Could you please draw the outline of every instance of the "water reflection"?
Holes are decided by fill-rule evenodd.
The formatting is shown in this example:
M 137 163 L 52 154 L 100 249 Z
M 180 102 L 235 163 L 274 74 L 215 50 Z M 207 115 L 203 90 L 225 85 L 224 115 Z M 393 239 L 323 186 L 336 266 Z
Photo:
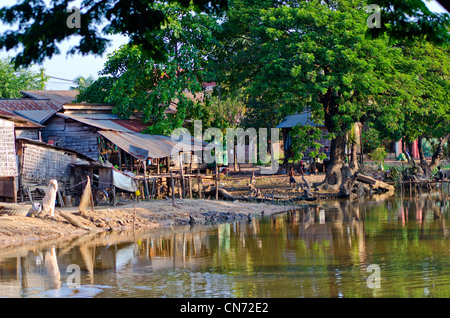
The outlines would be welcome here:
M 117 232 L 83 236 L 70 241 L 52 242 L 0 250 L 0 296 L 5 297 L 304 297 L 450 297 L 450 246 L 448 222 L 449 202 L 441 196 L 424 195 L 416 198 L 401 198 L 380 202 L 353 202 L 345 201 L 300 208 L 275 217 L 254 218 L 250 221 L 222 224 L 214 226 L 200 226 L 130 232 Z M 369 288 L 367 282 L 371 273 L 366 270 L 372 263 L 380 267 L 380 288 Z M 81 269 L 79 286 L 70 289 L 67 284 L 72 272 L 67 270 L 72 263 Z

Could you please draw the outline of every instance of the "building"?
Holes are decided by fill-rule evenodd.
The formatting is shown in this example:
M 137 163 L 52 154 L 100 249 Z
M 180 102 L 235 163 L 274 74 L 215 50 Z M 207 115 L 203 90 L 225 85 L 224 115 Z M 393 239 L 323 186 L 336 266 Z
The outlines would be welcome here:
M 129 171 L 135 174 L 143 173 L 144 168 L 148 173 L 160 174 L 162 168 L 167 172 L 172 169 L 179 169 L 179 154 L 183 153 L 182 160 L 185 168 L 193 169 L 201 167 L 194 164 L 195 154 L 191 151 L 183 151 L 187 148 L 192 149 L 193 139 L 190 145 L 173 140 L 167 136 L 143 134 L 142 131 L 148 126 L 141 122 L 139 118 L 133 117 L 125 120 L 112 113 L 113 106 L 105 104 L 65 104 L 60 110 L 44 122 L 45 127 L 41 129 L 43 141 L 56 146 L 72 149 L 93 159 L 101 162 L 110 164 L 120 171 Z M 204 143 L 201 151 L 206 149 Z
M 283 151 L 285 155 L 285 160 L 294 156 L 292 149 L 292 138 L 295 137 L 291 135 L 292 128 L 298 125 L 306 126 L 317 127 L 322 131 L 322 138 L 316 141 L 322 145 L 322 152 L 325 146 L 330 147 L 330 140 L 326 138 L 328 131 L 324 125 L 318 124 L 311 120 L 309 112 L 302 112 L 302 113 L 286 116 L 279 125 L 275 127 L 281 129 L 282 141 L 281 146 Z M 307 152 L 306 156 L 310 156 L 308 154 L 312 149 Z
M 0 153 L 0 198 L 2 201 L 23 202 L 31 202 L 35 199 L 42 199 L 44 192 L 48 185 L 48 181 L 52 179 L 56 179 L 61 190 L 69 189 L 73 183 L 71 181 L 71 164 L 91 164 L 93 160 L 70 149 L 65 149 L 47 144 L 37 140 L 20 137 L 16 131 L 23 131 L 25 125 L 30 125 L 27 119 L 21 119 L 15 115 L 13 119 L 4 119 L 0 118 L 0 146 L 2 150 Z M 39 129 L 43 126 L 39 125 Z

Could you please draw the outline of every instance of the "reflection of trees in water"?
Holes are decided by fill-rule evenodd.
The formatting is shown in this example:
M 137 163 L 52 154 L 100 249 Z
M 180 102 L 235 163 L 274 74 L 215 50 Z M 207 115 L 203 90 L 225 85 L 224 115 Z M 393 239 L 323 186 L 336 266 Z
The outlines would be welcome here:
M 396 261 L 398 271 L 402 271 L 411 258 L 417 257 L 419 262 L 430 255 L 441 255 L 449 250 L 448 231 L 445 224 L 449 209 L 448 201 L 420 197 L 413 200 L 409 199 L 364 203 L 345 201 L 301 208 L 273 217 L 254 218 L 250 221 L 210 226 L 181 227 L 176 231 L 165 229 L 150 232 L 146 231 L 107 233 L 99 235 L 88 235 L 58 244 L 56 249 L 52 244 L 42 245 L 33 249 L 43 252 L 31 252 L 25 249 L 16 250 L 16 254 L 0 250 L 0 290 L 8 290 L 19 295 L 21 291 L 39 287 L 54 289 L 63 287 L 69 274 L 65 271 L 69 264 L 78 264 L 82 270 L 82 285 L 106 284 L 112 285 L 133 284 L 126 279 L 128 274 L 141 275 L 145 280 L 157 271 L 171 271 L 169 276 L 177 272 L 172 269 L 185 268 L 191 273 L 211 273 L 186 276 L 184 282 L 172 291 L 178 295 L 184 295 L 183 288 L 195 294 L 195 289 L 222 288 L 225 277 L 211 275 L 229 273 L 278 273 L 288 268 L 302 282 L 280 279 L 280 291 L 287 290 L 296 284 L 301 284 L 304 289 L 318 289 L 320 295 L 336 297 L 355 292 L 365 284 L 364 278 L 369 275 L 365 270 L 369 264 L 389 265 Z M 252 282 L 233 283 L 243 297 L 256 291 L 260 296 L 271 291 L 256 280 Z M 342 282 L 350 279 L 357 279 L 353 287 Z M 176 278 L 167 278 L 167 284 L 175 286 Z M 324 276 L 327 283 L 323 287 Z

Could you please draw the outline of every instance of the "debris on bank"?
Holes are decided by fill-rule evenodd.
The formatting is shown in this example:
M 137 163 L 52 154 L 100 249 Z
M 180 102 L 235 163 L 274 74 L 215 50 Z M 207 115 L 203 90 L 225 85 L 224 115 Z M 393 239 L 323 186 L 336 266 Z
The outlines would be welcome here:
M 193 224 L 212 224 L 244 220 L 249 220 L 262 216 L 267 216 L 288 211 L 293 207 L 286 206 L 277 206 L 272 204 L 200 199 L 175 199 L 176 207 L 172 206 L 172 200 L 162 200 L 142 201 L 138 203 L 112 207 L 95 207 L 94 212 L 90 209 L 81 212 L 75 207 L 56 208 L 55 213 L 53 217 L 43 211 L 37 217 L 11 214 L 10 210 L 4 208 L 4 203 L 0 207 L 0 247 L 24 243 L 31 241 L 68 238 L 96 232 L 120 231 L 138 229 L 148 229 L 166 226 Z M 21 207 L 23 211 L 30 209 L 30 205 Z

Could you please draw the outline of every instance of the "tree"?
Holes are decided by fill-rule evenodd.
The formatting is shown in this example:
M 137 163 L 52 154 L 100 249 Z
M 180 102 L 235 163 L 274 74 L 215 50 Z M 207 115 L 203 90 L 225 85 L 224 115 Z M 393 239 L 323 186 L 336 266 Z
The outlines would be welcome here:
M 31 71 L 30 69 L 19 67 L 21 68 L 15 69 L 13 64 L 10 59 L 4 59 L 0 61 L 0 98 L 19 98 L 22 96 L 21 91 L 26 90 L 43 90 L 48 79 L 48 77 L 44 75 L 44 70 L 42 69 L 38 72 Z
M 38 0 L 18 0 L 18 3 L 10 7 L 1 7 L 0 12 L 0 20 L 14 28 L 3 33 L 0 37 L 0 47 L 7 50 L 18 49 L 18 53 L 13 60 L 16 67 L 20 65 L 27 66 L 33 63 L 40 63 L 56 54 L 59 54 L 58 43 L 70 38 L 79 38 L 79 43 L 69 50 L 69 54 L 79 53 L 83 55 L 91 54 L 102 55 L 105 51 L 110 41 L 105 37 L 110 34 L 120 34 L 127 35 L 130 39 L 130 45 L 138 45 L 153 58 L 163 61 L 166 56 L 167 48 L 164 42 L 154 37 L 154 31 L 160 30 L 162 25 L 166 24 L 168 17 L 162 8 L 155 4 L 162 4 L 162 7 L 174 4 L 196 12 L 219 13 L 226 9 L 227 0 L 169 0 L 162 2 L 151 0 L 83 0 L 79 9 L 79 16 L 80 28 L 69 26 L 67 20 L 71 18 L 73 13 L 72 6 L 79 3 L 74 0 L 57 0 L 49 2 Z
M 450 75 L 449 48 L 422 41 L 408 42 L 399 45 L 402 51 L 402 62 L 398 68 L 402 67 L 402 88 L 407 92 L 403 101 L 396 109 L 384 107 L 375 112 L 372 120 L 382 136 L 398 141 L 402 137 L 408 146 L 416 139 L 429 138 L 435 138 L 440 140 L 429 164 L 421 154 L 421 165 L 430 173 L 438 164 L 443 155 L 443 149 L 444 145 L 450 137 L 450 101 L 448 94 L 450 87 Z
M 207 125 L 210 127 L 216 127 L 223 130 L 227 128 L 236 128 L 241 125 L 245 117 L 247 112 L 247 108 L 244 101 L 244 96 L 238 92 L 225 97 L 219 96 L 211 96 L 208 101 L 208 103 L 205 107 L 209 108 L 210 116 L 210 123 Z
M 111 103 L 115 105 L 114 111 L 122 117 L 127 118 L 136 111 L 142 113 L 144 122 L 152 122 L 152 126 L 147 129 L 147 133 L 168 134 L 174 129 L 182 126 L 187 118 L 196 118 L 191 116 L 200 111 L 204 100 L 202 83 L 210 81 L 210 74 L 205 67 L 206 58 L 214 40 L 211 33 L 216 26 L 216 16 L 195 13 L 192 7 L 185 8 L 178 5 L 153 4 L 160 11 L 166 16 L 166 23 L 162 25 L 161 29 L 151 32 L 150 37 L 166 45 L 167 59 L 163 62 L 159 62 L 152 58 L 141 45 L 125 45 L 109 56 L 97 80 L 77 97 L 78 101 Z M 169 107 L 176 104 L 176 112 L 168 112 Z
M 82 76 L 80 76 L 76 77 L 74 81 L 77 85 L 78 86 L 73 86 L 69 88 L 72 90 L 83 90 L 85 89 L 92 84 L 95 80 L 95 78 L 91 75 L 86 78 Z
M 276 4 L 272 7 L 255 10 L 239 7 L 241 11 L 230 13 L 230 18 L 237 19 L 241 16 L 251 20 L 246 22 L 250 27 L 243 26 L 244 30 L 230 31 L 231 37 L 224 43 L 240 50 L 228 59 L 228 67 L 234 71 L 228 80 L 244 86 L 251 97 L 273 105 L 280 105 L 279 109 L 273 109 L 274 113 L 291 114 L 309 107 L 313 116 L 322 120 L 333 137 L 330 152 L 331 158 L 326 180 L 331 184 L 339 184 L 341 179 L 340 169 L 344 163 L 346 135 L 354 123 L 362 120 L 366 106 L 376 93 L 385 91 L 389 86 L 383 74 L 390 67 L 389 56 L 393 54 L 387 46 L 386 38 L 368 39 L 364 36 L 367 27 L 363 9 L 366 3 L 362 1 L 340 1 L 331 5 L 318 1 L 302 2 L 298 3 L 293 1 L 286 4 Z M 230 19 L 224 27 L 233 30 L 236 22 Z M 236 40 L 245 36 L 245 42 Z
M 218 95 L 209 97 L 205 107 L 209 112 L 209 122 L 202 128 L 211 127 L 219 128 L 224 134 L 227 134 L 227 128 L 235 129 L 242 125 L 243 120 L 246 116 L 247 108 L 244 101 L 244 95 L 240 92 L 235 92 L 223 97 L 219 89 Z M 229 158 L 228 161 L 234 163 L 234 171 L 238 171 L 237 148 L 237 144 L 245 144 L 245 136 L 236 135 L 233 139 L 233 145 L 229 144 L 226 144 L 227 148 L 233 146 L 233 158 Z M 223 145 L 226 141 L 222 140 Z
M 231 86 L 243 86 L 250 97 L 274 106 L 273 113 L 290 114 L 308 107 L 313 115 L 323 120 L 327 129 L 332 136 L 329 167 L 327 171 L 326 183 L 339 185 L 342 179 L 341 168 L 344 164 L 346 137 L 355 122 L 364 122 L 374 118 L 375 114 L 384 113 L 385 125 L 395 125 L 388 118 L 400 115 L 408 103 L 417 99 L 417 91 L 413 90 L 414 77 L 418 77 L 411 68 L 412 60 L 404 55 L 400 41 L 393 41 L 383 33 L 376 37 L 366 37 L 367 29 L 365 9 L 368 3 L 364 1 L 288 1 L 284 2 L 266 1 L 258 7 L 247 7 L 245 0 L 232 2 L 224 25 L 223 50 L 223 67 L 224 81 Z
M 380 19 L 381 25 L 378 27 L 369 28 L 366 34 L 370 37 L 377 37 L 383 34 L 387 34 L 392 42 L 398 41 L 402 42 L 406 40 L 414 41 L 418 39 L 426 40 L 436 44 L 444 44 L 449 42 L 450 36 L 448 32 L 448 28 L 450 21 L 450 16 L 446 13 L 434 13 L 429 10 L 424 1 L 420 0 L 379 0 L 373 3 L 380 7 Z

